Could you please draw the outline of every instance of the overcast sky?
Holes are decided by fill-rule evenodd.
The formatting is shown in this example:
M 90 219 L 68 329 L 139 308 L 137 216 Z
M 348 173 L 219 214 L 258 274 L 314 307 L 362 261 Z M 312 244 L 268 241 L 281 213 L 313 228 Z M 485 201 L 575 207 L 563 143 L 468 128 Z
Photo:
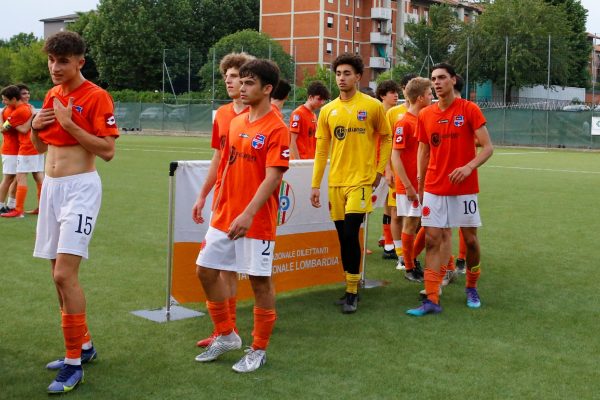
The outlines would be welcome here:
M 2 4 L 2 21 L 0 24 L 0 39 L 7 39 L 16 34 L 23 32 L 28 33 L 32 32 L 38 37 L 43 37 L 43 23 L 38 20 L 42 19 L 72 14 L 78 11 L 88 11 L 96 8 L 100 0 L 0 0 L 0 4 Z M 580 0 L 584 7 L 588 9 L 587 30 L 588 32 L 600 34 L 600 0 Z

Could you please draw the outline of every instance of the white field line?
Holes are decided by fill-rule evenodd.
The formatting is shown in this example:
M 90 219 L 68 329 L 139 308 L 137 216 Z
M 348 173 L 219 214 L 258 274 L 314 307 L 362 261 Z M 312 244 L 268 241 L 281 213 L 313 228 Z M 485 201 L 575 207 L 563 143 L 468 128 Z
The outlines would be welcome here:
M 214 151 L 211 149 L 205 149 L 185 148 L 181 147 L 181 149 L 176 147 L 171 149 L 179 149 L 181 150 L 164 150 L 164 148 L 158 148 L 154 149 L 150 148 L 136 148 L 118 147 L 116 151 L 134 151 L 147 152 L 170 153 L 184 153 L 205 154 L 209 154 Z
M 539 154 L 547 154 L 550 152 L 542 151 L 533 151 L 529 152 L 498 152 L 494 154 L 494 156 L 507 155 L 520 155 Z
M 526 167 L 503 166 L 493 165 L 484 165 L 485 167 L 494 168 L 506 169 L 525 170 L 533 171 L 550 172 L 572 173 L 583 174 L 589 174 L 600 175 L 600 171 L 573 170 L 561 169 L 538 168 Z

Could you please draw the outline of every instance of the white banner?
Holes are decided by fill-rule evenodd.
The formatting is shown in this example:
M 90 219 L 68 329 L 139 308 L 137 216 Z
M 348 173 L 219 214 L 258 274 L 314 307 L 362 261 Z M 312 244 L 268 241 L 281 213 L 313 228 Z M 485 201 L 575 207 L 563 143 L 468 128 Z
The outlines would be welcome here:
M 591 135 L 600 135 L 600 117 L 592 117 L 592 126 Z

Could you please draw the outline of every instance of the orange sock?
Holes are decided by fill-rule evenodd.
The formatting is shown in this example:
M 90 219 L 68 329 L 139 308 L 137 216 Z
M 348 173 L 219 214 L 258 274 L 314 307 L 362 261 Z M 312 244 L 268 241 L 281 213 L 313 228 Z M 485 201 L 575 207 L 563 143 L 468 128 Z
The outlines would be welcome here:
M 86 320 L 84 323 L 84 334 L 82 344 L 90 343 L 92 339 L 88 328 Z M 90 346 L 91 348 L 91 345 Z
M 229 313 L 229 308 L 228 301 L 226 300 L 221 302 L 214 302 L 208 301 L 206 302 L 209 313 L 214 325 L 216 332 L 220 335 L 227 335 L 231 333 L 233 329 L 233 325 Z
M 71 359 L 80 359 L 83 342 L 86 328 L 85 320 L 86 314 L 82 313 L 83 314 L 62 314 L 62 326 L 66 351 L 66 358 Z
M 465 260 L 466 259 L 466 255 L 467 249 L 464 239 L 463 232 L 462 234 L 462 229 L 459 228 L 459 251 L 458 258 L 461 259 Z
M 414 245 L 415 235 L 407 234 L 403 232 L 401 236 L 402 242 L 402 247 L 405 267 L 407 272 L 414 269 L 414 255 L 413 257 Z
M 232 297 L 228 299 L 229 316 L 231 320 L 233 328 L 236 329 L 236 297 Z
M 384 245 L 392 245 L 394 244 L 393 239 L 391 232 L 391 224 L 387 223 L 382 225 L 383 231 L 384 241 Z
M 455 268 L 454 256 L 451 255 L 447 265 L 445 266 L 446 268 L 446 270 L 455 271 L 456 267 Z
M 417 258 L 421 253 L 423 250 L 425 246 L 425 228 L 421 227 L 416 236 L 414 243 L 414 249 L 413 258 Z
M 466 268 L 466 288 L 476 288 L 477 286 L 477 282 L 479 278 L 481 273 L 480 266 L 478 265 L 470 268 Z
M 24 205 L 27 194 L 28 187 L 19 185 L 17 186 L 16 195 L 16 205 L 15 209 L 20 212 L 23 212 L 24 208 Z
M 254 309 L 254 323 L 252 348 L 255 350 L 266 350 L 276 321 L 276 313 L 275 309 L 263 309 L 255 306 Z
M 444 274 L 441 272 L 436 272 L 428 268 L 426 268 L 424 272 L 424 284 L 426 293 L 429 300 L 439 305 L 439 290 Z

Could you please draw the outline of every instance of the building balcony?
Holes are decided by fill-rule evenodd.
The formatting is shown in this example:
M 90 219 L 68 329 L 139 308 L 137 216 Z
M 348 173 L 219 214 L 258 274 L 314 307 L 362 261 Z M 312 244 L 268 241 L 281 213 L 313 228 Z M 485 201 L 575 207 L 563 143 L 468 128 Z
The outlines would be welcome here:
M 370 57 L 369 62 L 369 66 L 370 68 L 381 69 L 389 69 L 390 67 L 390 63 L 386 58 L 382 57 Z
M 391 20 L 392 18 L 392 10 L 393 9 L 389 8 L 375 7 L 377 8 L 371 8 L 371 17 L 372 19 L 381 20 Z
M 389 34 L 377 32 L 371 32 L 370 35 L 370 42 L 373 44 L 381 44 L 390 45 L 391 43 L 391 35 Z

